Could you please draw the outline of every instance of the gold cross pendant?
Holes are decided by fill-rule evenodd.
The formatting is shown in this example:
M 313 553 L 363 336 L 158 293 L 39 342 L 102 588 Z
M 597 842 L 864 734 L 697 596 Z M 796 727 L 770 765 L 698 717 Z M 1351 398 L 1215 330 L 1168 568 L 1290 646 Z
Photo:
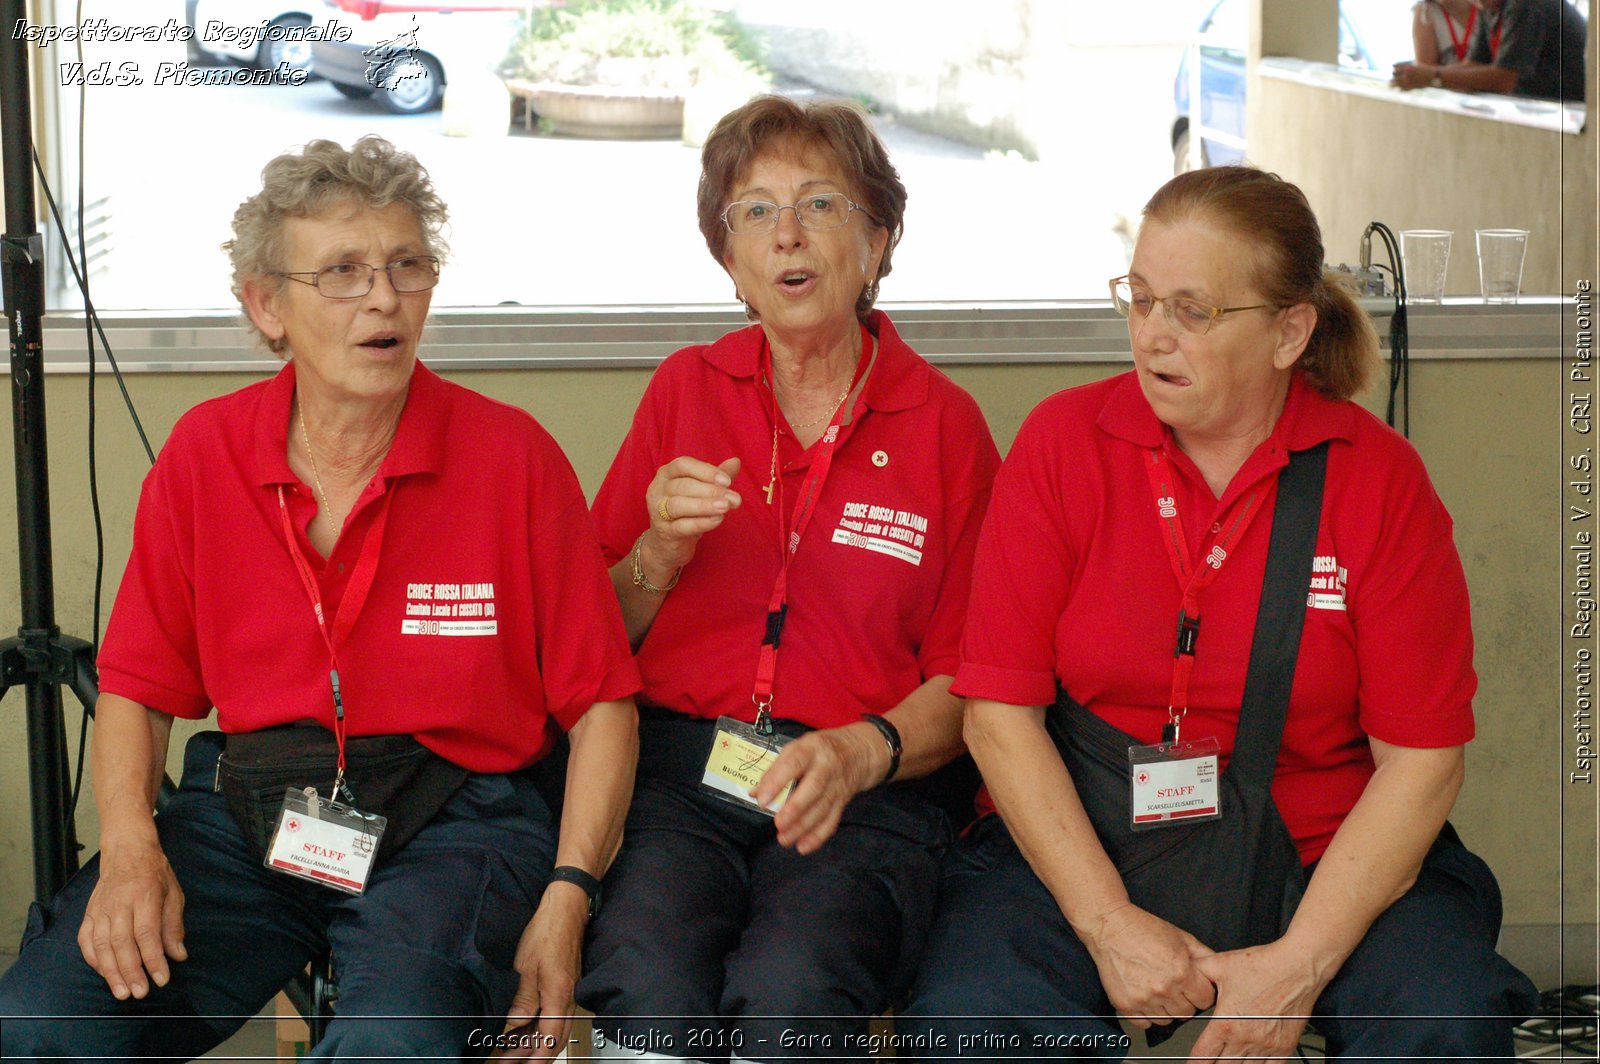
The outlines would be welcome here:
M 773 493 L 775 488 L 775 479 L 765 486 L 764 491 L 766 499 L 766 504 L 770 506 L 772 502 Z

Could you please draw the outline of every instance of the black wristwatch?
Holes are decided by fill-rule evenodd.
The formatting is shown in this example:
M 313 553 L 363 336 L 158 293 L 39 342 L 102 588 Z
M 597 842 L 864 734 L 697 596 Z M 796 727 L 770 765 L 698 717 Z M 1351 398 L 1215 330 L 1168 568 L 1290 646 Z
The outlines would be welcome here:
M 585 891 L 589 900 L 587 914 L 590 919 L 594 918 L 600 910 L 602 899 L 601 881 L 586 871 L 575 866 L 557 866 L 551 871 L 550 882 L 560 881 L 575 884 Z
M 863 720 L 878 731 L 886 743 L 890 757 L 890 762 L 887 772 L 878 785 L 880 786 L 893 780 L 898 771 L 903 751 L 903 745 L 899 731 L 886 717 L 876 714 L 863 714 Z

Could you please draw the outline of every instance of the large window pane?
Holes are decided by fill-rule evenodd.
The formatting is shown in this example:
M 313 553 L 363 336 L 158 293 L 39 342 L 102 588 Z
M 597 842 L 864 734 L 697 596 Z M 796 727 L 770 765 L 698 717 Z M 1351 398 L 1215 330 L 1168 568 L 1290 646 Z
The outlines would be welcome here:
M 706 251 L 693 215 L 699 151 L 674 140 L 582 139 L 523 129 L 491 68 L 505 53 L 504 17 L 457 12 L 455 26 L 494 25 L 493 32 L 444 32 L 420 15 L 415 47 L 451 55 L 446 110 L 394 115 L 375 95 L 355 100 L 320 78 L 299 85 L 195 83 L 242 78 L 242 66 L 201 67 L 180 40 L 89 41 L 78 69 L 77 44 L 61 41 L 29 52 L 44 69 L 56 129 L 40 130 L 64 206 L 74 214 L 78 95 L 85 90 L 89 233 L 98 238 L 96 304 L 105 308 L 230 307 L 226 260 L 218 250 L 237 202 L 259 186 L 259 169 L 273 155 L 319 136 L 347 143 L 368 132 L 381 134 L 422 158 L 453 211 L 452 253 L 435 305 L 570 305 L 728 302 L 732 284 Z M 884 301 L 1101 299 L 1105 278 L 1122 271 L 1137 207 L 1171 170 L 1172 81 L 1182 47 L 1198 25 L 1197 5 L 1176 0 L 1133 0 L 1112 12 L 1016 0 L 977 5 L 946 0 L 822 0 L 804 5 L 754 0 L 719 3 L 765 45 L 780 92 L 851 96 L 868 105 L 910 192 L 905 238 L 883 290 Z M 204 22 L 219 18 L 233 36 L 281 15 L 339 22 L 359 45 L 373 25 L 325 0 L 192 0 Z M 185 0 L 86 0 L 84 16 L 114 27 L 183 25 Z M 41 0 L 33 21 L 40 27 L 70 27 L 77 5 L 67 0 Z M 77 297 L 58 284 L 52 305 L 76 307 Z

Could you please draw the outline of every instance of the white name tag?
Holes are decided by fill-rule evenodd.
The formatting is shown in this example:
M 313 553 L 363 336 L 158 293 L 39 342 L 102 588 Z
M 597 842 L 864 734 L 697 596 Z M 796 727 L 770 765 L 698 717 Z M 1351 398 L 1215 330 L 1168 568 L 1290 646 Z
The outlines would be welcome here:
M 1215 819 L 1221 816 L 1218 787 L 1220 746 L 1214 737 L 1199 740 L 1129 747 L 1132 827 L 1137 830 L 1161 826 L 1179 821 Z
M 387 818 L 366 814 L 349 806 L 319 799 L 313 789 L 288 788 L 265 863 L 269 868 L 358 895 L 363 892 Z

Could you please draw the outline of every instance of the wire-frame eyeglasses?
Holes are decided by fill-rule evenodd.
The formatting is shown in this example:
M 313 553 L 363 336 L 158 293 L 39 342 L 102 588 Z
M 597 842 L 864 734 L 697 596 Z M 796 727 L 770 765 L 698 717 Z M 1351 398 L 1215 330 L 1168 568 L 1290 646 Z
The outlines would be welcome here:
M 270 276 L 282 277 L 312 286 L 324 297 L 334 299 L 359 298 L 371 292 L 377 270 L 384 269 L 395 292 L 405 294 L 429 290 L 438 284 L 440 260 L 433 256 L 405 256 L 378 267 L 362 262 L 345 262 L 333 264 L 316 271 L 276 272 Z

